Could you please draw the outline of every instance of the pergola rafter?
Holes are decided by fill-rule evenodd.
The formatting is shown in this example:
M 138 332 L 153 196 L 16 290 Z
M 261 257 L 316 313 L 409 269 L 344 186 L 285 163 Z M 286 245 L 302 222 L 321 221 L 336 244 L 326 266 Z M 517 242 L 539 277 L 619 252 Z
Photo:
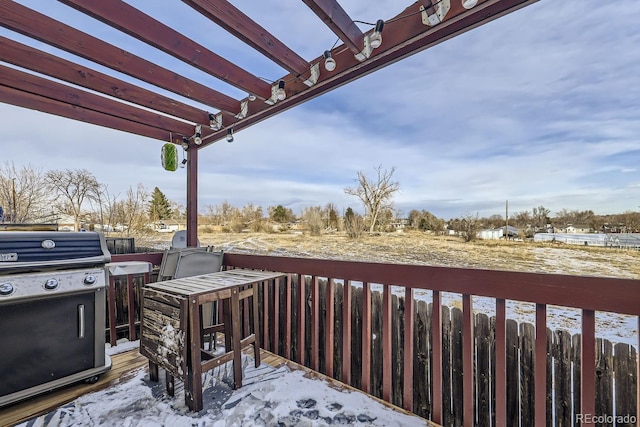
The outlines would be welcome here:
M 135 8 L 120 0 L 59 0 L 60 2 L 70 6 L 104 23 L 124 32 L 209 74 L 251 94 L 267 99 L 271 97 L 271 86 L 262 80 L 171 28 L 147 15 Z
M 224 138 L 230 130 L 239 131 L 393 63 L 537 1 L 533 0 L 480 0 L 463 5 L 462 0 L 416 0 L 394 17 L 384 18 L 383 43 L 376 48 L 370 43 L 366 46 L 373 29 L 363 33 L 337 0 L 303 0 L 299 6 L 310 8 L 343 42 L 330 51 L 337 66 L 331 71 L 325 70 L 323 53 L 308 61 L 226 0 L 174 0 L 176 5 L 183 3 L 249 46 L 249 55 L 261 54 L 289 73 L 269 82 L 256 77 L 261 72 L 240 67 L 160 21 L 120 0 L 58 0 L 64 4 L 83 12 L 87 19 L 96 19 L 141 41 L 149 47 L 149 52 L 139 56 L 13 1 L 0 2 L 0 26 L 135 79 L 131 81 L 75 63 L 54 53 L 48 53 L 0 35 L 0 60 L 22 69 L 0 66 L 0 101 L 175 144 L 187 143 L 187 245 L 194 246 L 196 241 L 198 151 Z M 248 94 L 242 99 L 237 99 L 188 77 L 192 68 L 200 70 Z M 185 68 L 167 69 L 149 59 L 158 57 L 160 51 L 182 60 Z M 285 82 L 285 97 L 278 92 L 279 81 Z M 143 87 L 141 80 L 154 88 Z M 196 129 L 200 129 L 200 138 L 196 138 Z
M 354 54 L 359 54 L 363 49 L 364 35 L 360 29 L 336 0 L 302 0 L 343 42 Z

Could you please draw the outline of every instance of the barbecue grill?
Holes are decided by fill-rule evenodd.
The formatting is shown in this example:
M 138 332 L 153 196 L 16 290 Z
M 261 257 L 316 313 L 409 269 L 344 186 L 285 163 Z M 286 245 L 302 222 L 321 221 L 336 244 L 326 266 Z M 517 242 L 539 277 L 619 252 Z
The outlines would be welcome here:
M 105 353 L 105 288 L 107 281 L 105 264 L 111 260 L 103 235 L 91 232 L 0 232 L 0 407 L 72 383 L 82 381 L 96 381 L 99 375 L 111 368 L 111 360 Z

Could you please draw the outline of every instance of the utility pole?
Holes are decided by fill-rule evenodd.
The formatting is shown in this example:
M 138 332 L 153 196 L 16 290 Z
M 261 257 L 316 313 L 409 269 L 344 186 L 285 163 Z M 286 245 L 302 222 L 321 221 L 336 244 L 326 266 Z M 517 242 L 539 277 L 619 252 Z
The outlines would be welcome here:
M 15 217 L 17 216 L 16 201 L 15 178 L 12 178 L 12 216 L 11 221 L 12 223 L 16 223 Z
M 508 230 L 508 200 L 506 200 L 506 204 L 505 208 L 506 210 L 505 217 L 506 221 L 505 230 L 505 239 L 508 240 L 509 231 Z

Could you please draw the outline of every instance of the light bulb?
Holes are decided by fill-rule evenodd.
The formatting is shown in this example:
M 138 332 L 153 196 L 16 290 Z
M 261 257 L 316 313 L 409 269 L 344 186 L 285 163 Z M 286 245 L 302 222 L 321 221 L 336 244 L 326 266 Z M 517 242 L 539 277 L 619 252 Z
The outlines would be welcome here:
M 331 71 L 335 70 L 336 66 L 336 62 L 332 57 L 331 52 L 327 50 L 328 51 L 325 51 L 323 55 L 325 59 L 324 64 L 325 68 L 327 71 Z
M 202 143 L 201 135 L 200 134 L 196 134 L 194 138 L 194 143 L 197 145 L 201 145 Z
M 183 159 L 179 165 L 180 168 L 185 168 L 185 167 L 187 163 L 187 159 Z
M 226 140 L 228 143 L 232 143 L 234 141 L 233 130 L 234 129 L 230 128 L 228 130 L 227 128 L 227 133 Z
M 462 0 L 462 6 L 466 9 L 470 9 L 474 7 L 478 2 L 478 0 Z
M 280 80 L 278 84 L 278 88 L 276 92 L 276 99 L 280 101 L 284 100 L 286 97 L 286 93 L 284 88 L 285 86 L 285 82 L 282 80 Z
M 250 101 L 254 101 L 256 100 L 256 96 L 253 94 L 249 94 L 248 96 L 248 100 Z
M 384 21 L 382 20 L 378 20 L 376 24 L 374 32 L 369 36 L 369 40 L 370 46 L 374 49 L 379 47 L 382 43 L 382 32 L 384 25 Z

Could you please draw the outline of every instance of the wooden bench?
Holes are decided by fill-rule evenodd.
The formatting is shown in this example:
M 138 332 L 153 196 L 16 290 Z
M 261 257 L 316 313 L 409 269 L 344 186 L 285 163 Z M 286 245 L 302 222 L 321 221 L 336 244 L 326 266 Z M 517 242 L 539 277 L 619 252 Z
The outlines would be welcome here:
M 284 273 L 264 272 L 251 270 L 235 269 L 225 271 L 147 284 L 143 288 L 143 305 L 140 347 L 140 353 L 149 359 L 150 380 L 158 381 L 158 367 L 165 368 L 169 395 L 173 395 L 173 380 L 176 376 L 184 381 L 186 405 L 193 411 L 200 411 L 203 407 L 201 374 L 233 359 L 234 379 L 234 389 L 242 386 L 241 350 L 253 344 L 256 368 L 260 365 L 258 310 L 258 284 L 283 277 Z M 240 301 L 253 296 L 253 333 L 241 338 Z M 221 302 L 224 322 L 203 328 L 202 305 L 216 301 Z M 203 346 L 203 335 L 223 331 L 225 335 L 225 354 L 217 355 Z

